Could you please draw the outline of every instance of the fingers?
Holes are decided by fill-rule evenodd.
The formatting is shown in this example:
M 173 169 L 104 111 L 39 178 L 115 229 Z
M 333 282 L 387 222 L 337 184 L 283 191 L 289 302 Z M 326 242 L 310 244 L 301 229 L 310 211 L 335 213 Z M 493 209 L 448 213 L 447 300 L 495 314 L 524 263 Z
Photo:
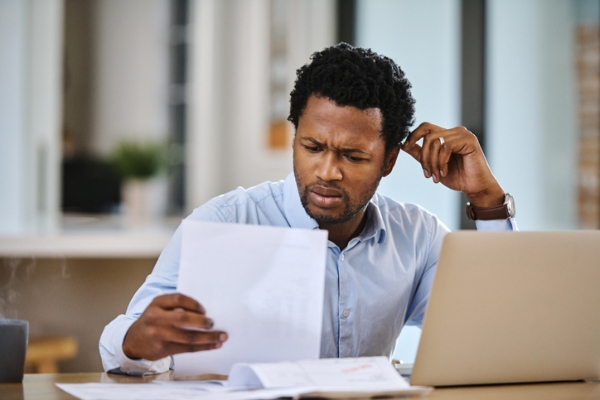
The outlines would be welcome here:
M 162 326 L 170 326 L 182 329 L 212 329 L 214 325 L 214 321 L 206 316 L 207 315 L 180 309 L 170 310 L 161 308 L 156 306 L 152 306 L 147 308 L 147 309 L 142 316 L 145 323 L 149 325 Z
M 158 355 L 157 359 L 170 355 L 186 352 L 193 352 L 207 350 L 219 349 L 228 338 L 227 333 L 222 331 L 208 331 L 193 329 L 187 329 L 170 326 L 164 329 L 158 329 L 156 337 L 150 343 L 154 343 L 154 349 L 152 349 L 152 355 Z
M 414 144 L 409 147 L 408 148 L 406 143 L 401 146 L 402 150 L 409 154 L 410 155 L 416 160 L 421 163 L 421 151 L 422 147 L 418 144 Z
M 434 182 L 439 182 L 440 173 L 439 156 L 440 150 L 443 146 L 439 139 L 446 131 L 445 129 L 433 124 L 425 122 L 421 124 L 411 133 L 402 147 L 404 151 L 408 153 L 414 158 L 421 163 L 425 177 L 429 178 L 433 176 Z M 417 141 L 423 139 L 423 146 L 418 145 Z
M 192 352 L 219 349 L 227 339 L 227 334 L 224 332 L 206 332 L 194 331 L 174 330 L 160 336 L 165 336 L 169 339 L 160 339 L 150 340 L 145 343 L 143 347 L 143 355 L 139 357 L 152 361 L 160 359 L 170 355 L 188 352 Z
M 170 355 L 183 353 L 190 352 L 205 351 L 217 349 L 223 346 L 221 343 L 213 344 L 203 344 L 199 345 L 183 344 L 178 344 L 170 343 L 165 348 L 165 352 Z
M 442 136 L 444 132 L 438 134 L 431 137 L 431 143 L 424 147 L 429 150 L 427 157 L 424 157 L 427 161 L 423 168 L 429 171 L 435 183 L 439 183 L 442 178 L 446 177 L 449 171 L 449 164 L 455 139 L 451 134 L 447 140 Z
M 419 125 L 414 131 L 410 133 L 404 144 L 404 148 L 408 149 L 415 145 L 419 140 L 432 133 L 435 132 L 445 131 L 445 129 L 436 125 L 426 122 Z
M 208 330 L 214 328 L 214 321 L 210 318 L 206 316 L 205 311 L 197 301 L 187 296 L 179 294 L 172 294 L 158 297 L 149 305 L 140 318 L 146 325 L 151 326 L 174 328 L 181 330 Z
M 424 176 L 428 178 L 432 177 L 434 182 L 438 183 L 450 173 L 449 165 L 453 153 L 464 155 L 473 150 L 478 144 L 475 136 L 464 127 L 457 127 L 450 129 L 445 129 L 429 123 L 423 123 L 411 133 L 402 147 L 403 150 L 408 153 L 414 158 L 421 163 L 423 170 Z M 422 139 L 423 141 L 421 146 L 415 142 Z
M 164 341 L 169 343 L 195 346 L 204 345 L 219 346 L 228 339 L 227 333 L 222 331 L 203 331 L 187 329 L 182 329 L 174 328 L 169 331 Z
M 449 145 L 444 144 L 440 149 L 439 156 L 438 161 L 439 159 L 439 171 L 441 178 L 443 178 L 447 176 L 449 172 L 449 164 L 452 153 L 449 147 Z
M 184 295 L 180 293 L 174 293 L 170 294 L 158 296 L 151 303 L 163 309 L 181 309 L 189 311 L 197 312 L 203 314 L 207 313 L 203 306 L 194 299 L 188 296 Z
M 432 177 L 435 183 L 439 183 L 440 173 L 439 153 L 442 147 L 442 143 L 440 139 L 443 132 L 435 132 L 437 133 L 432 133 L 424 137 L 423 145 L 422 148 L 421 163 L 424 170 L 424 174 L 426 178 Z
M 440 157 L 440 151 L 444 146 L 440 140 L 435 140 L 430 147 L 431 155 L 429 159 L 429 164 L 430 168 L 429 171 L 431 172 L 434 182 L 437 183 L 441 180 Z
M 224 331 L 213 331 L 214 321 L 206 315 L 206 310 L 193 298 L 180 294 L 169 294 L 156 297 L 137 320 L 130 327 L 123 341 L 123 351 L 129 358 L 141 358 L 149 360 L 156 360 L 172 354 L 184 352 L 206 350 L 220 348 L 222 344 L 228 337 Z
M 415 143 L 411 148 L 403 148 L 403 150 L 413 157 L 416 160 L 421 163 L 423 170 L 423 175 L 427 178 L 434 176 L 434 182 L 438 183 L 439 179 L 438 173 L 443 177 L 447 175 L 448 168 L 447 164 L 449 160 L 451 153 L 445 145 L 441 146 L 441 142 L 438 141 L 440 145 L 438 149 L 431 149 L 431 146 L 424 143 L 423 147 Z M 437 154 L 443 157 L 438 160 L 435 156 Z M 439 172 L 432 175 L 432 171 L 439 171 Z M 441 171 L 445 171 L 442 175 Z
M 448 131 L 444 130 L 435 132 L 432 131 L 423 137 L 423 145 L 413 144 L 407 143 L 403 149 L 407 152 L 414 158 L 421 163 L 423 169 L 423 173 L 426 178 L 433 177 L 434 182 L 438 183 L 442 177 L 441 170 L 447 171 L 447 163 L 451 154 L 446 143 L 442 144 L 440 140 Z

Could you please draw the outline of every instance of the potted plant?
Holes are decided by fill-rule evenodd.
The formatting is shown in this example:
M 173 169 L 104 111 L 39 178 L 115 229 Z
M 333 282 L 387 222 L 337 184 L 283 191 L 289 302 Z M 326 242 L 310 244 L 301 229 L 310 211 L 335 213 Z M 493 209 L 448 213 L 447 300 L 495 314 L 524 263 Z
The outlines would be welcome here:
M 131 141 L 124 141 L 117 146 L 112 155 L 112 161 L 119 172 L 123 180 L 121 198 L 126 223 L 131 226 L 141 226 L 148 222 L 152 213 L 149 206 L 153 201 L 151 180 L 156 177 L 167 168 L 167 146 L 160 143 L 146 143 Z

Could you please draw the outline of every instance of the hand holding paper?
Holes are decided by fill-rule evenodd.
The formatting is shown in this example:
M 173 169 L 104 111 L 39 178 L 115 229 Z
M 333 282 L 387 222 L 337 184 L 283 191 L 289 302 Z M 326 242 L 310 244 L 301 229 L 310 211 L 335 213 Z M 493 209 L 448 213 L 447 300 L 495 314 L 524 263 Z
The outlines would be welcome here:
M 214 321 L 206 316 L 206 312 L 202 305 L 191 297 L 176 293 L 156 297 L 137 320 L 131 326 L 123 342 L 123 350 L 126 355 L 133 359 L 141 358 L 152 361 L 160 359 L 170 355 L 186 352 L 191 352 L 216 349 L 221 347 L 227 336 L 226 332 L 212 330 Z

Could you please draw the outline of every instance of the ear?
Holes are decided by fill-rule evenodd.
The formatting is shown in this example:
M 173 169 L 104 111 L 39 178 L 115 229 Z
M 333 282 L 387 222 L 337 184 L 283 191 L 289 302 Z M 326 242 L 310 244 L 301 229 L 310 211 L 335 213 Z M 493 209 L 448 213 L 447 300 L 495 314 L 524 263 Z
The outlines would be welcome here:
M 383 173 L 383 177 L 385 177 L 389 175 L 392 171 L 395 165 L 398 156 L 400 151 L 400 146 L 396 146 L 396 147 L 392 149 L 388 155 L 386 156 L 384 172 Z

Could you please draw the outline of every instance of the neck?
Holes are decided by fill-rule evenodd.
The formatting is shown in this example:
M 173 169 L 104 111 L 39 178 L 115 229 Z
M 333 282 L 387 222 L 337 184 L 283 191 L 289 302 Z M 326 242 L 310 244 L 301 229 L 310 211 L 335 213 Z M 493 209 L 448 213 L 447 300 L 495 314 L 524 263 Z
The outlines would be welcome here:
M 335 244 L 342 250 L 346 248 L 350 240 L 358 236 L 362 231 L 366 223 L 367 216 L 366 209 L 362 211 L 350 220 L 345 222 L 329 224 L 325 223 L 319 223 L 319 228 L 328 231 L 328 239 Z

